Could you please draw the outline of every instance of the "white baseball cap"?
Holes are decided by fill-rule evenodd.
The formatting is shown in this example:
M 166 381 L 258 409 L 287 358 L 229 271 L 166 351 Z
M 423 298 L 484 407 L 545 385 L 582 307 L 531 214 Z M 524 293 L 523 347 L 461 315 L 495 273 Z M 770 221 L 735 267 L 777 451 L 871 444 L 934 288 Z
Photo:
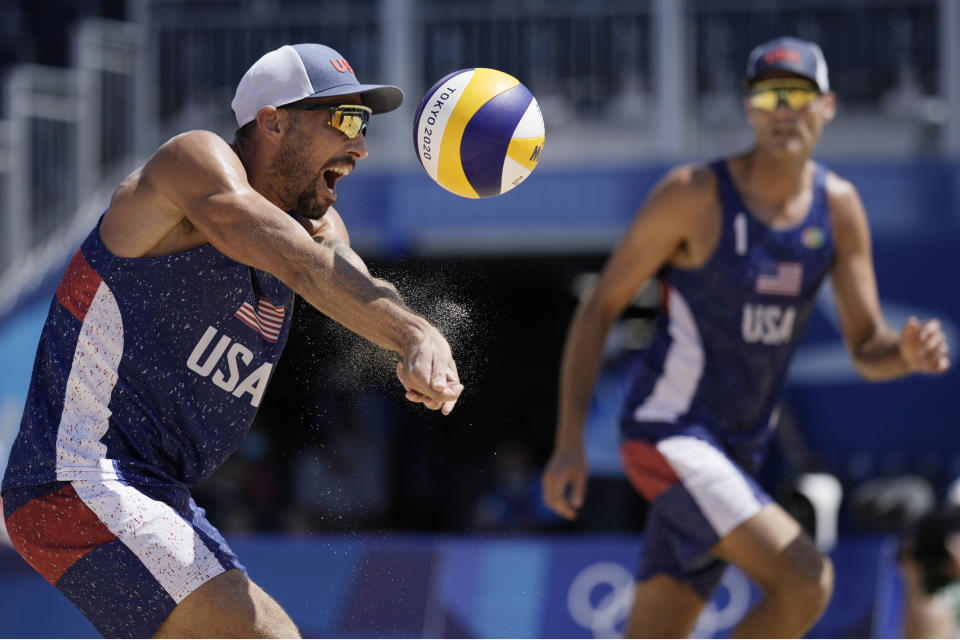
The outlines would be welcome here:
M 265 54 L 250 67 L 239 82 L 234 99 L 231 104 L 240 128 L 255 119 L 259 110 L 265 106 L 277 107 L 308 98 L 320 98 L 354 94 L 360 94 L 363 105 L 370 107 L 373 113 L 383 113 L 396 109 L 402 103 L 403 93 L 398 87 L 386 85 L 360 84 L 347 60 L 332 48 L 320 44 L 304 43 L 283 46 Z

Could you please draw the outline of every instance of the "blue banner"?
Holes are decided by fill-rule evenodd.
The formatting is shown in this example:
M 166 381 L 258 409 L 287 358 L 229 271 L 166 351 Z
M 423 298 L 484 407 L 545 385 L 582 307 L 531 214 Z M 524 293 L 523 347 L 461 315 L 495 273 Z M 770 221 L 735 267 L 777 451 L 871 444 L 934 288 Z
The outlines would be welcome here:
M 230 537 L 229 542 L 256 581 L 289 612 L 305 637 L 553 637 L 558 638 L 615 637 L 622 632 L 633 597 L 633 572 L 642 541 L 635 536 L 471 537 L 383 536 L 346 534 L 303 537 Z M 894 561 L 896 539 L 876 536 L 844 539 L 832 554 L 837 576 L 833 601 L 810 637 L 898 637 L 898 589 Z M 0 548 L 0 637 L 97 637 L 96 632 L 64 598 L 8 548 Z M 758 591 L 739 571 L 731 569 L 695 628 L 694 637 L 725 637 L 759 597 Z

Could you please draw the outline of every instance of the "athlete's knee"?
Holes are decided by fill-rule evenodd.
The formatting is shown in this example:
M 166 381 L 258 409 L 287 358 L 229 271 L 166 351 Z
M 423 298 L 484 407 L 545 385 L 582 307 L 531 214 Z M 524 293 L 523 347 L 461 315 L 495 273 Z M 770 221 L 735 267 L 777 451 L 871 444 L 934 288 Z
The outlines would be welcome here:
M 300 634 L 294 622 L 282 607 L 268 594 L 252 582 L 248 593 L 252 606 L 239 607 L 234 611 L 236 628 L 235 632 L 238 637 L 259 638 L 301 638 Z
M 291 618 L 276 601 L 238 570 L 232 569 L 220 574 L 197 589 L 175 607 L 154 637 L 231 637 L 254 638 L 299 638 L 300 634 Z
M 241 616 L 238 622 L 241 627 L 240 636 L 254 638 L 300 638 L 300 634 L 296 626 L 288 614 L 273 598 L 254 583 L 249 582 L 248 594 L 253 606 L 244 607 L 236 612 Z
M 300 633 L 293 621 L 279 605 L 271 611 L 259 618 L 252 621 L 250 637 L 257 638 L 301 638 Z
M 833 564 L 827 556 L 820 555 L 818 561 L 809 565 L 802 570 L 792 584 L 792 595 L 798 602 L 803 603 L 801 607 L 818 616 L 826 607 L 832 595 L 834 578 Z
M 824 611 L 832 596 L 834 580 L 834 569 L 829 557 L 817 551 L 811 545 L 810 549 L 789 559 L 781 578 L 777 583 L 767 590 L 767 597 L 781 598 L 788 606 L 791 614 L 815 620 Z

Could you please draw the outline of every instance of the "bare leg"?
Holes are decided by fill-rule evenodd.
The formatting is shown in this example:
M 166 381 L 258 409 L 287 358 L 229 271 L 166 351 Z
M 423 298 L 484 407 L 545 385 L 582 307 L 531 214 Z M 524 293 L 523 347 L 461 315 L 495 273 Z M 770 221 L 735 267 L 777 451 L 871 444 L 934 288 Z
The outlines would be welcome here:
M 296 626 L 279 604 L 239 570 L 233 569 L 220 574 L 198 588 L 177 605 L 153 637 L 157 638 L 301 638 Z
M 771 638 L 800 637 L 815 623 L 829 602 L 833 586 L 833 569 L 829 559 L 819 552 L 795 520 L 776 504 L 769 504 L 755 515 L 732 530 L 713 549 L 714 555 L 739 567 L 764 590 L 764 597 L 733 631 L 732 637 L 762 637 Z
M 626 638 L 684 638 L 689 636 L 705 604 L 693 588 L 688 585 L 680 583 L 665 575 L 658 575 L 646 581 L 637 583 L 633 607 L 625 632 Z

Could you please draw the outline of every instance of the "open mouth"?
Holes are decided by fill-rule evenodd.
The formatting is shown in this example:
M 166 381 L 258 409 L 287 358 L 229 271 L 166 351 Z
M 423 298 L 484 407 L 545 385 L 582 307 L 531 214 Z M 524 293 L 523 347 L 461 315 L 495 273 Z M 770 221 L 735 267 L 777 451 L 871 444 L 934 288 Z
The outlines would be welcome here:
M 343 166 L 337 166 L 335 167 L 331 167 L 323 171 L 323 179 L 328 192 L 336 198 L 336 191 L 335 187 L 337 182 L 343 177 L 350 173 L 350 168 Z
M 798 134 L 798 128 L 796 124 L 792 122 L 780 122 L 774 124 L 771 128 L 774 135 L 783 136 L 790 136 Z
M 799 132 L 794 128 L 780 128 L 772 130 L 773 137 L 779 139 L 788 138 L 792 138 L 797 137 Z

